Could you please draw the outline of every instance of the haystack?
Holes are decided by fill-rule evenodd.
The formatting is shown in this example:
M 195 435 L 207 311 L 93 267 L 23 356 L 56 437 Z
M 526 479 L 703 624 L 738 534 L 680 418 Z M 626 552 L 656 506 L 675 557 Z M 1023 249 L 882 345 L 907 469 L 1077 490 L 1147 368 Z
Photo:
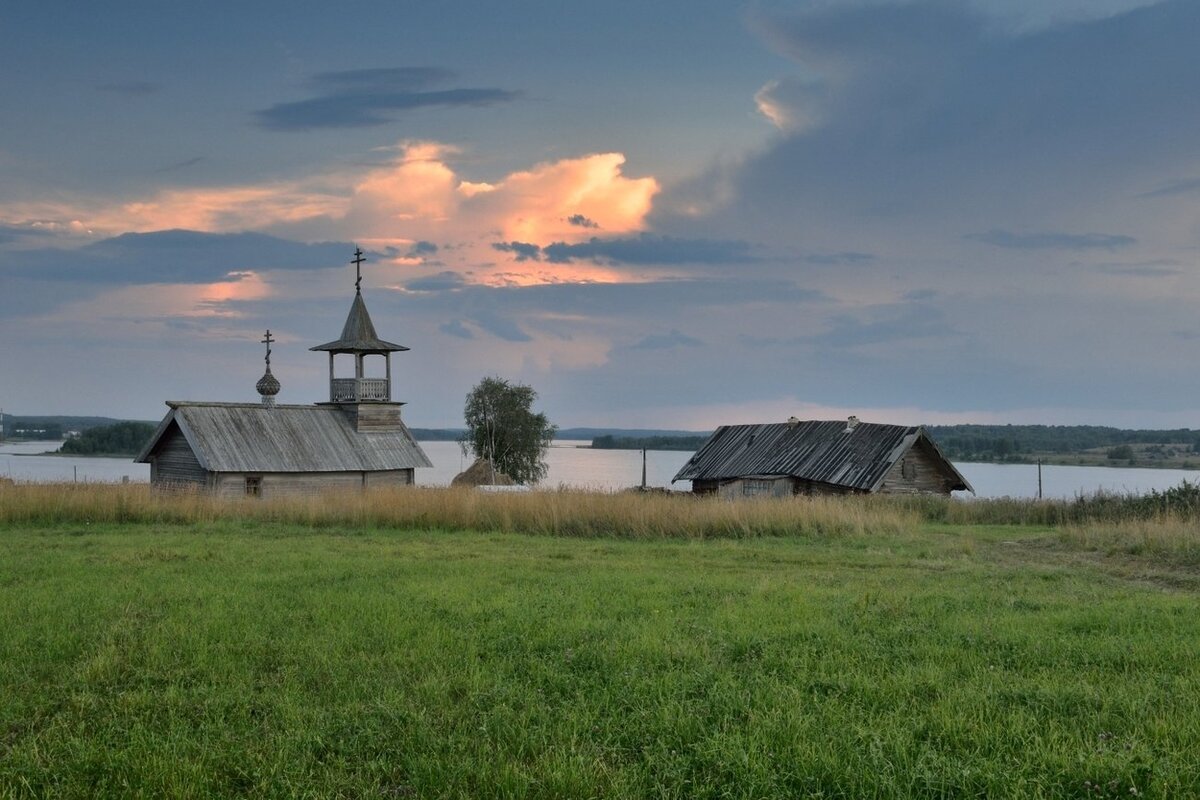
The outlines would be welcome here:
M 474 487 L 488 485 L 501 485 L 506 486 L 515 485 L 515 481 L 508 475 L 495 469 L 489 459 L 479 458 L 467 469 L 456 476 L 451 482 L 451 486 L 463 486 Z

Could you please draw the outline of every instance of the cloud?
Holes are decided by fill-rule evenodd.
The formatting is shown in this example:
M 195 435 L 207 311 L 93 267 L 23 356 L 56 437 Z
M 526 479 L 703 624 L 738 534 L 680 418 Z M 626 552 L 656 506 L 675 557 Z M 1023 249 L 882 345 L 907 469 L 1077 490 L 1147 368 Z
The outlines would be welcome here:
M 471 321 L 483 330 L 505 341 L 521 343 L 532 341 L 532 337 L 528 334 L 514 321 L 495 313 L 487 312 L 473 317 Z
M 471 340 L 475 338 L 471 330 L 460 320 L 454 320 L 442 324 L 438 326 L 438 330 L 449 335 L 462 339 Z
M 552 263 L 568 263 L 578 260 L 640 265 L 743 264 L 759 260 L 752 253 L 752 247 L 749 242 L 732 240 L 686 239 L 650 234 L 642 234 L 634 238 L 608 239 L 593 238 L 575 245 L 559 241 L 541 248 L 545 258 Z
M 827 99 L 827 88 L 818 82 L 786 78 L 768 82 L 753 97 L 759 112 L 780 130 L 790 134 L 798 134 L 818 126 L 825 112 L 824 105 Z
M 1122 264 L 1102 264 L 1095 267 L 1096 271 L 1107 275 L 1143 278 L 1163 278 L 1180 276 L 1185 273 L 1174 260 L 1163 260 L 1140 263 Z
M 594 221 L 581 214 L 574 214 L 566 218 L 570 225 L 586 228 L 599 228 L 599 225 Z
M 821 87 L 821 114 L 814 118 L 800 101 L 775 88 L 768 92 L 776 118 L 798 113 L 813 122 L 801 131 L 792 129 L 707 179 L 707 194 L 726 198 L 719 209 L 654 218 L 656 229 L 674 234 L 730 235 L 767 242 L 785 237 L 812 250 L 818 241 L 856 241 L 855 250 L 895 253 L 900 240 L 909 248 L 936 243 L 949 248 L 956 231 L 986 231 L 1000 219 L 1005 230 L 1097 231 L 1120 224 L 1124 234 L 1143 242 L 1163 224 L 1148 212 L 1128 213 L 1129 186 L 1153 186 L 1200 158 L 1200 105 L 1193 102 L 1200 80 L 1194 67 L 1195 31 L 1200 29 L 1200 3 L 1172 0 L 1092 21 L 1063 24 L 1033 31 L 1006 29 L 963 3 L 916 0 L 903 3 L 814 3 L 798 14 L 758 13 L 754 25 L 774 49 L 793 60 L 802 79 Z M 685 184 L 688 196 L 663 198 L 661 209 L 688 209 L 698 187 Z M 1123 246 L 1125 239 L 1057 241 L 1052 246 Z M 1168 191 L 1191 192 L 1191 183 L 1162 186 Z
M 890 344 L 928 338 L 947 337 L 959 335 L 946 321 L 940 310 L 918 303 L 869 309 L 865 318 L 847 314 L 835 316 L 827 330 L 815 336 L 808 337 L 808 341 L 822 347 L 837 350 L 880 344 Z
M 850 251 L 822 254 L 811 254 L 804 257 L 804 261 L 811 264 L 824 266 L 829 265 L 837 266 L 860 265 L 876 261 L 876 256 L 870 254 Z
M 463 287 L 468 284 L 461 274 L 451 271 L 444 271 L 436 275 L 410 280 L 404 283 L 404 288 L 409 291 L 418 292 L 431 292 L 452 291 Z
M 647 336 L 630 346 L 630 349 L 639 350 L 661 350 L 698 347 L 703 346 L 702 340 L 686 335 L 675 329 L 671 329 L 667 334 L 654 334 Z
M 1200 192 L 1200 178 L 1191 178 L 1172 181 L 1158 188 L 1136 195 L 1140 198 L 1149 198 L 1168 197 L 1187 194 L 1191 193 Z
M 206 157 L 199 156 L 177 162 L 154 170 L 155 173 L 165 173 L 177 171 L 189 168 L 200 164 L 206 161 Z
M 352 246 L 346 243 L 305 244 L 256 233 L 217 234 L 180 230 L 169 230 L 151 233 L 131 233 L 89 244 L 73 251 L 54 248 L 0 253 L 0 274 L 54 282 L 68 281 L 101 284 L 202 284 L 222 279 L 231 273 L 277 269 L 300 270 L 320 269 L 341 265 Z
M 586 237 L 586 230 L 567 221 L 575 213 L 618 235 L 642 230 L 660 184 L 652 177 L 628 177 L 622 172 L 623 154 L 599 153 L 541 163 L 508 174 L 489 184 L 471 183 L 452 166 L 457 149 L 437 142 L 401 142 L 383 164 L 338 169 L 298 179 L 257 185 L 166 189 L 144 198 L 115 202 L 104 197 L 12 203 L 0 207 L 0 224 L 13 229 L 47 230 L 78 242 L 129 231 L 142 232 L 176 229 L 211 232 L 256 230 L 287 238 L 359 241 L 398 263 L 439 255 L 438 266 L 475 272 L 480 280 L 501 280 L 500 273 L 513 272 L 505 281 L 615 280 L 614 271 L 587 264 L 528 272 L 510 269 L 518 259 L 504 259 L 497 265 L 491 242 L 497 238 L 538 247 L 553 242 L 571 243 Z
M 495 88 L 474 88 L 428 89 L 456 77 L 451 71 L 432 67 L 366 69 L 321 73 L 314 76 L 309 83 L 319 94 L 305 100 L 277 104 L 254 113 L 259 127 L 274 131 L 304 131 L 322 128 L 347 128 L 383 125 L 393 121 L 399 113 L 423 107 L 479 107 L 511 102 L 519 98 L 522 93 Z
M 537 245 L 530 243 L 513 241 L 515 242 L 498 242 L 492 244 L 492 248 L 501 252 L 512 253 L 518 262 L 529 261 L 537 261 L 541 260 L 541 248 Z
M 1093 233 L 1083 234 L 1073 234 L 1057 232 L 1046 232 L 1023 234 L 997 229 L 993 229 L 987 232 L 967 234 L 965 238 L 1005 248 L 1022 249 L 1105 249 L 1110 250 L 1135 244 L 1137 240 L 1131 236 Z
M 586 235 L 585 230 L 568 220 L 580 214 L 605 230 L 619 235 L 642 230 L 660 185 L 653 177 L 629 178 L 621 170 L 626 158 L 621 153 L 597 153 L 585 156 L 538 164 L 529 169 L 513 172 L 483 191 L 474 192 L 461 203 L 465 218 L 486 220 L 500 231 L 499 239 L 544 245 L 556 241 L 574 242 Z

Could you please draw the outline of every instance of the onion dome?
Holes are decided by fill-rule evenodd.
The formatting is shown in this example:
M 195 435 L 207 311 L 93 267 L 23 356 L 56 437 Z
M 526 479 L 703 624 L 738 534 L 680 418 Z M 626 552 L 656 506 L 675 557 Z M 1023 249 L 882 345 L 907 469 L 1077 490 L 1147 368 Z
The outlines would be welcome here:
M 280 382 L 273 376 L 270 366 L 271 344 L 274 340 L 268 328 L 262 343 L 266 344 L 265 372 L 256 385 L 256 389 L 260 395 L 264 406 L 271 407 L 275 404 L 275 396 L 279 393 L 281 386 Z
M 278 394 L 281 388 L 281 384 L 273 375 L 268 367 L 265 373 L 256 384 L 256 389 L 261 396 L 266 397 L 273 397 Z

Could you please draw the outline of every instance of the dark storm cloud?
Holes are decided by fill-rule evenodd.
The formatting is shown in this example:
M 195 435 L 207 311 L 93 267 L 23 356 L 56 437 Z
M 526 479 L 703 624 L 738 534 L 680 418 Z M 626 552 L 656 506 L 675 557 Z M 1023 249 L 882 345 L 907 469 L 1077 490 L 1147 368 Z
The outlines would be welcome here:
M 375 126 L 390 123 L 401 112 L 424 107 L 478 107 L 510 102 L 519 98 L 522 93 L 495 88 L 462 88 L 430 89 L 456 77 L 452 71 L 431 67 L 368 69 L 320 73 L 309 82 L 317 95 L 304 100 L 282 103 L 254 112 L 260 128 L 276 131 L 302 131 L 323 128 L 347 128 Z
M 75 250 L 51 249 L 0 252 L 0 274 L 53 282 L 81 282 L 110 285 L 165 283 L 206 283 L 221 279 L 232 271 L 283 269 L 320 269 L 342 264 L 353 245 L 342 243 L 305 244 L 256 233 L 218 234 L 181 230 L 170 230 L 150 233 L 131 233 L 93 243 Z
M 822 116 L 804 130 L 786 134 L 724 176 L 714 173 L 711 191 L 726 190 L 730 201 L 710 218 L 680 216 L 670 221 L 672 232 L 729 229 L 764 239 L 768 230 L 793 236 L 870 234 L 872 222 L 902 220 L 907 231 L 948 237 L 947 229 L 983 230 L 1002 219 L 1004 229 L 1050 219 L 1052 228 L 1069 230 L 1067 222 L 1052 222 L 1081 207 L 1110 206 L 1129 196 L 1127 186 L 1147 184 L 1200 157 L 1200 70 L 1196 69 L 1196 31 L 1200 29 L 1200 2 L 1173 0 L 1095 21 L 1059 25 L 1035 32 L 1006 32 L 962 3 L 920 1 L 894 4 L 823 4 L 814 11 L 790 16 L 761 16 L 756 24 L 773 45 L 826 87 Z M 1063 243 L 1067 246 L 1120 246 L 1124 239 Z M 1190 181 L 1163 187 L 1166 192 L 1192 191 Z
M 1110 250 L 1135 244 L 1138 240 L 1126 235 L 1100 234 L 1096 233 L 1076 234 L 1057 232 L 1045 232 L 1021 234 L 996 228 L 986 232 L 968 234 L 965 238 L 990 244 L 998 247 L 1018 249 L 1105 249 Z

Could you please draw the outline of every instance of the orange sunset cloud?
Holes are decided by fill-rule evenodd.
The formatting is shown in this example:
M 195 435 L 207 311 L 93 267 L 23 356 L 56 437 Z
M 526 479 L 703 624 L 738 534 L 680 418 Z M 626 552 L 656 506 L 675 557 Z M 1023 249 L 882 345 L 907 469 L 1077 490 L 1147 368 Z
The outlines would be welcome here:
M 490 183 L 466 181 L 449 163 L 458 150 L 436 142 L 409 142 L 396 146 L 396 156 L 379 167 L 325 174 L 295 181 L 243 186 L 165 189 L 148 198 L 114 204 L 93 199 L 35 207 L 0 208 L 0 221 L 45 220 L 39 224 L 90 238 L 177 228 L 207 232 L 266 231 L 311 241 L 336 237 L 381 246 L 404 247 L 419 239 L 454 244 L 453 268 L 469 272 L 479 281 L 533 283 L 582 280 L 609 281 L 621 278 L 614 269 L 584 264 L 560 265 L 517 263 L 516 255 L 498 252 L 490 246 L 497 241 L 519 241 L 543 246 L 557 241 L 576 242 L 598 235 L 622 235 L 642 231 L 660 185 L 654 177 L 629 178 L 621 172 L 625 157 L 618 153 L 593 154 L 538 164 Z M 422 262 L 401 256 L 393 260 L 395 268 L 414 269 Z

